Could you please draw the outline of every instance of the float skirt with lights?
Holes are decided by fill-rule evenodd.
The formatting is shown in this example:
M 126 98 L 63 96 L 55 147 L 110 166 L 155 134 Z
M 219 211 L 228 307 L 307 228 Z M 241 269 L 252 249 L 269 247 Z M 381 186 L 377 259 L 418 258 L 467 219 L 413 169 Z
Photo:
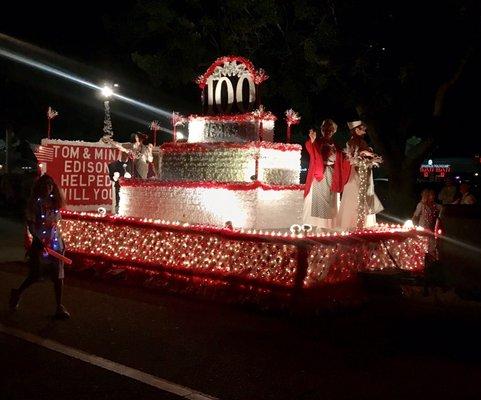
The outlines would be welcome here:
M 166 221 L 64 211 L 61 226 L 69 257 L 74 258 L 74 268 L 90 267 L 107 271 L 117 271 L 141 280 L 143 284 L 178 292 L 208 291 L 213 294 L 224 292 L 236 293 L 236 299 L 254 299 L 262 303 L 276 297 L 277 306 L 307 296 L 334 302 L 356 297 L 357 272 L 391 269 L 418 274 L 424 271 L 424 258 L 427 246 L 427 232 L 419 229 L 409 229 L 391 225 L 383 225 L 370 230 L 333 234 L 294 234 L 278 231 L 237 230 L 208 226 L 174 223 Z M 279 294 L 284 301 L 278 303 Z

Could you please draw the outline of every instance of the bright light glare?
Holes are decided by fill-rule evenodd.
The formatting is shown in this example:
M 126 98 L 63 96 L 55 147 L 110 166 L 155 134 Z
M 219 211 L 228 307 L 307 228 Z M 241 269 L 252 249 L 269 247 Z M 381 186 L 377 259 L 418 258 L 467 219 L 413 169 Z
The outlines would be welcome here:
M 68 80 L 96 90 L 103 91 L 102 87 L 80 78 L 74 75 L 43 63 L 35 61 L 30 58 L 23 56 L 7 50 L 0 48 L 0 55 L 9 59 L 38 69 L 48 73 Z M 112 93 L 113 96 L 121 100 L 165 117 L 170 119 L 172 116 L 172 111 L 167 111 L 150 105 L 128 97 Z
M 413 221 L 409 219 L 410 220 L 406 220 L 403 226 L 404 228 L 409 229 L 413 228 L 414 226 Z
M 242 199 L 242 196 L 235 192 L 225 189 L 216 189 L 212 190 L 206 189 L 199 189 L 200 198 L 200 202 L 203 209 L 207 214 L 211 214 L 209 219 L 215 220 L 217 224 L 223 223 L 228 220 L 231 221 L 234 226 L 241 227 L 246 227 L 248 214 L 247 205 Z
M 111 87 L 110 87 L 106 85 L 101 89 L 101 95 L 107 98 L 111 97 L 114 93 Z

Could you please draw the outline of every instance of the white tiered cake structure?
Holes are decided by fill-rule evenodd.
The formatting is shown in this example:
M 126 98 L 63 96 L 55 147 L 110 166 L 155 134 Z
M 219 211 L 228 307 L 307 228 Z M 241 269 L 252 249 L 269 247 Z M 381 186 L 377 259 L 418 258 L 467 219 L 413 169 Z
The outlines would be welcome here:
M 275 116 L 260 107 L 253 111 L 259 84 L 267 77 L 262 70 L 256 71 L 248 60 L 238 57 L 224 57 L 217 60 L 198 81 L 203 94 L 205 116 L 189 116 L 189 141 L 182 143 L 167 143 L 161 146 L 159 166 L 159 180 L 123 180 L 121 186 L 119 214 L 123 216 L 138 217 L 207 225 L 224 226 L 229 220 L 235 228 L 266 229 L 282 229 L 300 223 L 303 199 L 303 186 L 299 185 L 301 146 L 296 144 L 273 143 Z

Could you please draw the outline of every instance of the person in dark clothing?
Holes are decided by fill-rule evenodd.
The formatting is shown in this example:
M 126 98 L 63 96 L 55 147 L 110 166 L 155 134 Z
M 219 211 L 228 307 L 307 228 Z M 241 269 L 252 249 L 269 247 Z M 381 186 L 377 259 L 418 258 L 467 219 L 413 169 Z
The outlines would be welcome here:
M 31 285 L 48 277 L 53 281 L 57 308 L 54 316 L 59 319 L 67 319 L 71 316 L 62 303 L 62 299 L 64 272 L 64 262 L 47 251 L 51 249 L 58 254 L 64 254 L 64 245 L 58 225 L 61 218 L 60 210 L 64 205 L 64 198 L 59 188 L 51 177 L 45 174 L 39 178 L 34 184 L 26 211 L 26 223 L 28 234 L 31 238 L 31 243 L 27 251 L 28 258 L 29 272 L 27 277 L 18 289 L 12 289 L 9 303 L 11 310 L 17 310 L 22 294 Z

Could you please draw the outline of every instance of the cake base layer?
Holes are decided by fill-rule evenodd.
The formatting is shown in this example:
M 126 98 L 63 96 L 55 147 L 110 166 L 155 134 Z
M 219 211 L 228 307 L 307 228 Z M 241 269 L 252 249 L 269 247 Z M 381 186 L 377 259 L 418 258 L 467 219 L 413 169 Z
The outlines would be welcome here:
M 225 226 L 228 221 L 236 228 L 274 229 L 287 228 L 294 224 L 300 224 L 303 199 L 303 185 L 281 186 L 273 186 L 265 185 L 259 182 L 247 183 L 189 182 L 168 182 L 144 180 L 129 180 L 121 180 L 119 215 L 128 217 L 149 218 L 217 226 Z

